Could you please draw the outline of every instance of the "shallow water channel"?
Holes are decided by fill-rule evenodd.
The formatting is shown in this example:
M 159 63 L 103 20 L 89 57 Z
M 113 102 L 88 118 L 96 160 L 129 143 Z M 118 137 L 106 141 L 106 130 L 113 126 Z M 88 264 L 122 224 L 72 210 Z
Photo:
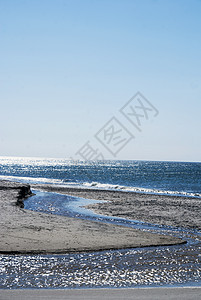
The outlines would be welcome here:
M 132 227 L 151 232 L 174 235 L 187 240 L 187 244 L 175 246 L 167 246 L 105 251 L 90 253 L 83 253 L 59 255 L 0 255 L 0 288 L 89 288 L 112 287 L 176 286 L 184 285 L 201 286 L 201 248 L 200 235 L 195 231 L 189 231 L 181 229 L 155 225 L 133 220 L 127 220 L 122 218 L 99 215 L 82 206 L 98 202 L 97 200 L 92 200 L 69 196 L 56 193 L 50 193 L 38 191 L 34 191 L 36 195 L 25 200 L 25 208 L 46 213 L 51 213 L 110 223 Z

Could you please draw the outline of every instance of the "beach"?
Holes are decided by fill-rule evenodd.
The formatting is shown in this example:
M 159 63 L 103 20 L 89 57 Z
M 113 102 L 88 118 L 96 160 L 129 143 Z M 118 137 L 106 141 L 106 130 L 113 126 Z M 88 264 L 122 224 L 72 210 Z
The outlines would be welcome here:
M 69 217 L 37 212 L 24 209 L 23 204 L 27 198 L 33 196 L 32 188 L 49 192 L 53 192 L 85 198 L 108 201 L 90 205 L 89 208 L 101 214 L 122 217 L 129 219 L 137 219 L 146 222 L 185 228 L 191 230 L 200 230 L 199 199 L 193 198 L 158 195 L 153 195 L 106 190 L 61 187 L 54 185 L 33 185 L 4 181 L 0 181 L 0 188 L 0 254 L 7 254 L 28 255 L 43 254 L 91 253 L 95 253 L 96 251 L 147 247 L 156 246 L 170 245 L 172 247 L 186 243 L 185 239 L 169 235 L 161 235 L 126 227 Z M 148 299 L 200 299 L 201 291 L 200 287 L 175 287 L 141 288 L 137 288 L 115 289 L 47 289 L 4 289 L 0 289 L 0 298 L 5 300 L 13 298 L 17 300 L 28 299 L 76 299 Z M 197 254 L 195 250 L 187 247 L 186 252 L 192 259 L 197 260 Z M 155 257 L 155 264 L 159 259 Z M 180 257 L 185 257 L 183 252 Z
M 63 253 L 87 251 L 95 251 L 113 249 L 122 249 L 140 247 L 158 246 L 165 245 L 172 245 L 186 243 L 182 239 L 166 235 L 155 234 L 121 226 L 115 226 L 111 224 L 107 224 L 91 221 L 42 213 L 26 210 L 20 205 L 16 205 L 17 202 L 22 204 L 24 197 L 30 196 L 30 186 L 18 183 L 10 183 L 2 181 L 0 187 L 0 239 L 1 237 L 0 253 L 20 254 L 53 253 Z M 68 194 L 75 193 L 67 189 L 64 192 Z M 52 190 L 54 187 L 45 186 L 47 190 Z M 87 190 L 84 196 L 91 196 Z M 100 198 L 99 191 L 94 193 L 98 195 L 97 197 Z M 22 190 L 27 192 L 27 195 L 22 194 Z M 75 191 L 76 194 L 80 192 Z M 57 187 L 54 188 L 58 191 Z

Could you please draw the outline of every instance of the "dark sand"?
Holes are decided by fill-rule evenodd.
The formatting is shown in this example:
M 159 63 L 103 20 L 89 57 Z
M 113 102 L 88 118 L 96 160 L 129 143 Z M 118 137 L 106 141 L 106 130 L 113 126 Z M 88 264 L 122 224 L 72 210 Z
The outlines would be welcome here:
M 154 234 L 120 226 L 89 221 L 73 218 L 47 214 L 26 210 L 16 205 L 16 202 L 22 204 L 22 198 L 29 194 L 29 186 L 17 183 L 13 183 L 2 181 L 0 183 L 0 253 L 62 253 L 85 251 L 94 251 L 110 249 L 115 249 L 167 245 L 172 245 L 185 242 L 183 240 L 174 237 Z M 83 197 L 102 198 L 109 198 L 113 199 L 113 194 L 108 192 L 100 192 L 96 191 L 92 192 L 84 191 L 80 192 L 77 190 L 72 191 L 65 188 L 62 192 L 69 194 L 77 194 Z M 45 187 L 48 190 L 60 191 L 57 187 Z M 124 197 L 124 194 L 116 194 Z

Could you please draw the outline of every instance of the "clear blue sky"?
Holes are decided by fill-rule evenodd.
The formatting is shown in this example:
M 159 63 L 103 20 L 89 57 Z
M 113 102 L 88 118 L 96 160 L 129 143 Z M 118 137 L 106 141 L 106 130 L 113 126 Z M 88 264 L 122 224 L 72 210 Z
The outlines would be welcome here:
M 75 154 L 87 141 L 108 159 L 176 160 L 183 161 L 201 161 L 201 7 L 201 1 L 196 0 L 83 0 L 0 0 L 0 123 L 0 156 L 34 156 L 38 157 L 79 158 Z M 159 115 L 144 122 L 142 133 L 136 131 L 128 121 L 118 111 L 138 90 L 159 110 Z M 94 136 L 114 115 L 135 137 L 114 158 Z

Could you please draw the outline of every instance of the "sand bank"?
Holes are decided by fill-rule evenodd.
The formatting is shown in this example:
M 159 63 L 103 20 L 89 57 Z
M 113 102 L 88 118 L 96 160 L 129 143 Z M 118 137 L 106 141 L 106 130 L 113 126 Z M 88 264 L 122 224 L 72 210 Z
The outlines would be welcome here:
M 173 237 L 143 232 L 139 230 L 118 226 L 73 218 L 35 212 L 23 209 L 21 205 L 17 207 L 16 203 L 22 203 L 22 198 L 28 196 L 30 193 L 29 185 L 0 181 L 0 253 L 63 253 L 85 251 L 94 251 L 110 249 L 115 249 L 167 245 L 172 245 L 185 242 L 183 240 Z M 63 192 L 70 194 L 70 189 Z M 89 193 L 85 191 L 87 197 Z
M 154 224 L 166 225 L 176 227 L 201 230 L 201 199 L 198 198 L 163 195 L 155 195 L 139 193 L 118 191 L 76 188 L 71 188 L 52 186 L 37 186 L 47 191 L 57 192 L 90 199 L 103 200 L 108 201 L 97 204 L 90 205 L 89 207 L 98 213 L 110 216 L 115 216 L 135 220 L 139 220 Z

